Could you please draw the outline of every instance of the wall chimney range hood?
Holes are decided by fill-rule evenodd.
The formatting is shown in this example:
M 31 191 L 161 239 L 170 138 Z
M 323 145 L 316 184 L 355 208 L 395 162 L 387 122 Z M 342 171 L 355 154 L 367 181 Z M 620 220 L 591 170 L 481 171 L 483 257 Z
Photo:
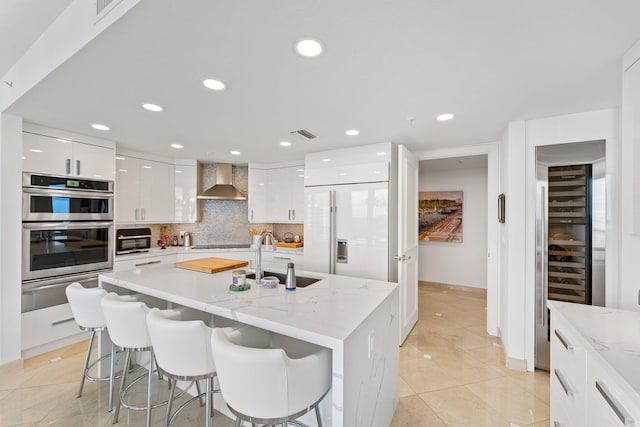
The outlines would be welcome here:
M 219 200 L 246 200 L 246 196 L 244 195 L 232 185 L 232 164 L 224 163 L 216 163 L 216 184 L 208 189 L 200 193 L 197 197 L 198 199 Z

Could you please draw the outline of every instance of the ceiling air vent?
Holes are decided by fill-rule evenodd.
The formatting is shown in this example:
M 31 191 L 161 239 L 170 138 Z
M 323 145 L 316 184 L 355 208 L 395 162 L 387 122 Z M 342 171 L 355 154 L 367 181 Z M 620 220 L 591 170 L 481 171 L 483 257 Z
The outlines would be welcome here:
M 113 0 L 96 0 L 96 15 L 99 15 L 109 4 L 113 2 Z
M 307 139 L 312 139 L 316 138 L 316 136 L 310 132 L 304 129 L 300 129 L 300 130 L 291 131 L 290 134 L 295 135 L 297 135 Z

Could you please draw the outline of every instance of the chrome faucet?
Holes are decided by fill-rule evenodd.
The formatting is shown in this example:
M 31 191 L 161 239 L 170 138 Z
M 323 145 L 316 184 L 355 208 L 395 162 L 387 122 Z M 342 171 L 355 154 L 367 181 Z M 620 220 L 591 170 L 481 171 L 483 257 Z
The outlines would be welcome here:
M 256 256 L 255 275 L 255 279 L 256 283 L 259 283 L 263 273 L 261 265 L 261 250 L 262 244 L 264 239 L 267 235 L 271 237 L 272 242 L 275 240 L 273 234 L 270 232 L 265 232 L 258 237 L 256 244 Z

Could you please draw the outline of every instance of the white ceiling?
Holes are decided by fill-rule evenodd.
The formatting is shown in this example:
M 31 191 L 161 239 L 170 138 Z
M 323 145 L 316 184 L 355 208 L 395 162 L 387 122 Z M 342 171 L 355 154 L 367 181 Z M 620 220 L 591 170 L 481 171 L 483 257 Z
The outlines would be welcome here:
M 440 159 L 424 160 L 419 162 L 419 171 L 421 174 L 429 172 L 446 171 L 451 171 L 471 169 L 486 169 L 488 166 L 488 159 L 487 155 L 476 155 L 472 156 L 468 156 L 447 158 Z
M 38 38 L 43 32 L 73 0 L 2 0 L 0 4 L 0 76 L 4 75 L 9 69 L 27 50 Z
M 620 106 L 621 56 L 640 36 L 640 3 L 636 0 L 569 0 L 559 1 L 467 0 L 350 0 L 192 1 L 142 0 L 138 5 L 9 108 L 32 122 L 115 140 L 120 146 L 167 156 L 239 163 L 301 159 L 306 152 L 386 141 L 403 142 L 412 150 L 498 141 L 508 121 Z M 304 36 L 316 36 L 326 44 L 327 53 L 316 59 L 304 59 L 294 54 L 294 42 Z M 222 80 L 229 86 L 224 92 L 212 92 L 201 85 L 207 76 Z M 289 131 L 305 128 L 319 137 L 308 142 L 289 136 Z M 167 108 L 163 113 L 151 113 L 140 108 L 143 102 L 154 102 Z M 436 114 L 453 111 L 457 118 L 448 122 L 436 122 Z M 88 125 L 95 122 L 111 125 L 110 133 L 94 131 Z M 362 132 L 358 137 L 347 137 L 343 131 L 354 127 Z M 176 141 L 186 147 L 177 153 L 168 146 Z M 295 144 L 289 148 L 281 148 L 278 143 L 286 138 Z M 241 150 L 242 156 L 230 156 L 229 150 Z

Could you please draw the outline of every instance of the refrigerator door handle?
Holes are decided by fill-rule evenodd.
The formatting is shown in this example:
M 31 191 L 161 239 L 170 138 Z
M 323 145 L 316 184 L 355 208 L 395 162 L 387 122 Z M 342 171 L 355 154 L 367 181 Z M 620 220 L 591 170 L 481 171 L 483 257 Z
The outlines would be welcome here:
M 346 239 L 338 239 L 337 242 L 337 247 L 336 245 L 337 250 L 336 263 L 348 264 L 348 243 Z
M 330 259 L 329 274 L 335 274 L 336 270 L 336 248 L 335 244 L 336 234 L 336 209 L 335 205 L 336 201 L 336 194 L 335 190 L 331 190 L 329 194 L 330 194 Z
M 548 297 L 548 259 L 547 220 L 547 201 L 546 186 L 541 186 L 541 208 L 542 212 L 541 219 L 541 242 L 542 246 L 541 249 L 542 255 L 541 259 L 542 279 L 542 294 L 540 300 L 540 325 L 544 327 L 546 324 L 546 315 L 547 311 L 545 303 Z

